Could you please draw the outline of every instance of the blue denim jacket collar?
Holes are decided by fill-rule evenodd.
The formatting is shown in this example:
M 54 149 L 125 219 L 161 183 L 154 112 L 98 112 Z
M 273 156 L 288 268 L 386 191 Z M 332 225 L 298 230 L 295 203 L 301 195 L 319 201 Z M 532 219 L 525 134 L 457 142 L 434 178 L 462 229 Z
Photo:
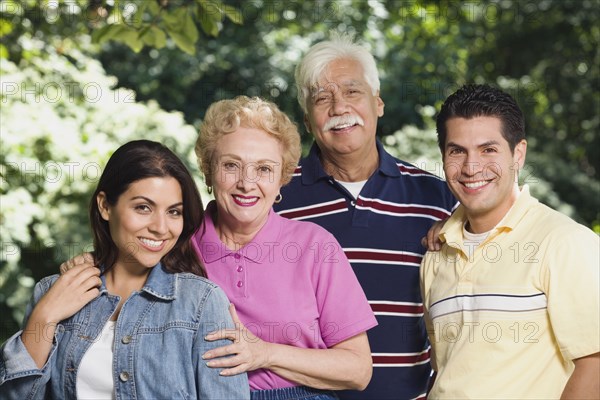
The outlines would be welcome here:
M 234 329 L 228 309 L 229 302 L 224 293 L 213 283 L 203 278 L 186 273 L 168 274 L 162 265 L 158 264 L 152 268 L 142 289 L 133 293 L 123 304 L 114 331 L 112 363 L 115 400 L 159 398 L 180 398 L 213 400 L 226 399 L 250 399 L 246 374 L 220 378 L 216 369 L 211 369 L 203 362 L 197 362 L 204 352 L 231 343 L 226 339 L 213 342 L 204 341 L 204 337 L 216 328 Z M 40 370 L 22 343 L 20 330 L 0 348 L 0 398 L 15 399 L 76 398 L 77 378 L 82 359 L 118 306 L 120 297 L 108 293 L 103 276 L 102 295 L 93 300 L 72 316 L 61 322 L 55 333 L 53 348 L 45 366 Z M 27 317 L 34 306 L 59 278 L 55 275 L 39 281 L 34 290 L 34 301 L 28 306 Z M 169 377 L 169 385 L 164 385 L 164 374 L 179 372 Z
M 145 292 L 157 298 L 164 300 L 173 300 L 176 298 L 177 290 L 177 275 L 169 273 L 165 270 L 160 261 L 156 266 L 152 267 L 147 279 L 142 289 Z M 109 293 L 106 287 L 105 274 L 101 275 L 102 284 L 100 290 L 101 295 Z

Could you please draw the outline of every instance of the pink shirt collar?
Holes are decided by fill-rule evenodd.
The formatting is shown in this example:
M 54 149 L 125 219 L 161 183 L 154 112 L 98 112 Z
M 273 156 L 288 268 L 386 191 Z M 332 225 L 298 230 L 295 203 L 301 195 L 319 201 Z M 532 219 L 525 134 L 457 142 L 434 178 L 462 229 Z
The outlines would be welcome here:
M 198 239 L 194 240 L 196 248 L 201 241 L 200 253 L 205 263 L 210 263 L 231 255 L 236 258 L 244 257 L 246 259 L 255 263 L 262 263 L 270 258 L 270 253 L 279 242 L 282 226 L 282 218 L 272 210 L 269 211 L 268 220 L 251 242 L 236 250 L 229 249 L 220 239 L 216 231 L 212 217 L 213 212 L 216 212 L 216 203 L 213 199 L 208 205 L 204 215 L 204 222 L 197 234 Z

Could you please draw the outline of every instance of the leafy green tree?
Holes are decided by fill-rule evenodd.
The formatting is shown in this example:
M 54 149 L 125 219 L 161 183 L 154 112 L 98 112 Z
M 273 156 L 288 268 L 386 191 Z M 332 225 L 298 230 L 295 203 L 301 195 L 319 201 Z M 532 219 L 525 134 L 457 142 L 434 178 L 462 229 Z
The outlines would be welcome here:
M 432 120 L 444 99 L 464 82 L 492 83 L 512 93 L 525 111 L 529 142 L 528 163 L 522 178 L 543 201 L 600 231 L 599 127 L 600 121 L 600 29 L 596 26 L 600 16 L 599 0 L 387 0 L 236 1 L 196 0 L 1 0 L 0 5 L 0 234 L 0 310 L 4 316 L 0 340 L 14 332 L 34 281 L 54 271 L 62 260 L 90 246 L 85 207 L 99 170 L 115 147 L 127 140 L 144 137 L 163 141 L 184 158 L 199 177 L 190 149 L 207 106 L 214 101 L 239 95 L 261 96 L 275 102 L 302 127 L 303 116 L 297 104 L 292 71 L 309 45 L 325 38 L 331 29 L 353 34 L 371 48 L 381 72 L 381 93 L 386 105 L 378 133 L 390 152 L 436 174 L 443 173 Z M 312 139 L 303 135 L 306 145 Z
M 165 47 L 168 39 L 182 51 L 193 55 L 200 36 L 198 26 L 208 36 L 217 37 L 225 19 L 240 25 L 243 20 L 241 13 L 234 7 L 216 0 L 74 0 L 61 2 L 42 0 L 3 0 L 0 12 L 0 32 L 2 36 L 9 39 L 21 36 L 24 32 L 33 31 L 47 36 L 51 34 L 66 36 L 92 31 L 93 42 L 101 44 L 110 41 L 123 43 L 135 52 L 139 52 L 146 46 L 159 49 Z M 4 56 L 19 54 L 21 49 L 19 44 L 15 42 L 11 45 L 0 44 L 0 53 Z
M 3 59 L 0 65 L 0 119 L 2 150 L 0 154 L 1 235 L 0 262 L 0 311 L 3 317 L 0 323 L 0 342 L 17 330 L 34 282 L 56 272 L 59 264 L 72 256 L 92 249 L 87 214 L 87 206 L 103 167 L 111 153 L 121 144 L 130 140 L 144 138 L 162 142 L 182 157 L 195 176 L 199 177 L 193 147 L 198 132 L 185 122 L 181 113 L 163 111 L 154 100 L 146 103 L 136 102 L 135 93 L 128 89 L 115 89 L 116 78 L 106 75 L 99 62 L 74 49 L 65 54 L 54 51 L 38 40 L 22 38 L 22 44 L 29 49 L 44 49 L 31 51 L 17 64 Z
M 487 15 L 468 37 L 471 44 L 481 37 L 486 39 L 473 48 L 469 62 L 469 75 L 494 82 L 512 92 L 526 113 L 530 148 L 529 157 L 530 172 L 533 179 L 547 180 L 562 202 L 571 205 L 576 218 L 590 225 L 600 226 L 600 134 L 600 51 L 600 30 L 597 23 L 600 18 L 600 1 L 565 1 L 515 2 L 510 8 L 504 3 L 486 1 Z
M 142 99 L 156 99 L 164 108 L 182 110 L 188 123 L 199 124 L 206 108 L 213 101 L 241 94 L 262 96 L 274 101 L 301 125 L 303 117 L 296 103 L 293 70 L 303 52 L 313 43 L 324 38 L 330 29 L 353 33 L 371 48 L 378 61 L 382 77 L 381 93 L 386 105 L 386 112 L 379 124 L 379 136 L 392 136 L 406 125 L 426 129 L 426 118 L 418 111 L 428 106 L 438 109 L 445 98 L 462 84 L 470 82 L 495 84 L 513 94 L 525 112 L 530 145 L 526 181 L 541 188 L 537 193 L 543 201 L 600 231 L 600 185 L 598 174 L 600 166 L 598 126 L 600 122 L 599 31 L 595 24 L 600 16 L 598 0 L 557 1 L 551 0 L 529 1 L 394 1 L 370 2 L 346 0 L 329 2 L 235 2 L 245 22 L 244 26 L 226 25 L 218 37 L 198 44 L 195 58 L 174 48 L 146 49 L 136 55 L 123 46 L 113 45 L 103 47 L 100 58 L 107 71 L 118 77 L 120 85 L 134 89 Z M 311 141 L 310 136 L 304 136 L 305 144 Z

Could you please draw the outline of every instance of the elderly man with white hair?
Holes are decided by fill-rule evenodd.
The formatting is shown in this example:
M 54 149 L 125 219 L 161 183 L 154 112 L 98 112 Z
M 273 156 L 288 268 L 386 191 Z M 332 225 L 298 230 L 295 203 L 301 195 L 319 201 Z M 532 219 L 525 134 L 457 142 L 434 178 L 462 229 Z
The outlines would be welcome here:
M 281 189 L 282 201 L 274 205 L 275 210 L 284 217 L 317 223 L 331 232 L 342 246 L 380 324 L 368 332 L 374 368 L 372 380 L 364 392 L 351 391 L 339 392 L 340 398 L 373 399 L 413 399 L 426 397 L 431 371 L 426 329 L 422 319 L 423 309 L 419 286 L 419 266 L 426 250 L 420 243 L 433 223 L 449 216 L 456 202 L 443 180 L 387 153 L 377 138 L 377 120 L 384 114 L 384 103 L 379 94 L 380 83 L 375 60 L 368 50 L 342 35 L 333 35 L 330 39 L 313 45 L 295 70 L 299 104 L 305 113 L 304 124 L 315 140 L 308 156 L 301 161 L 290 184 Z M 314 257 L 325 258 L 329 255 L 322 251 Z M 314 249 L 325 249 L 315 244 Z

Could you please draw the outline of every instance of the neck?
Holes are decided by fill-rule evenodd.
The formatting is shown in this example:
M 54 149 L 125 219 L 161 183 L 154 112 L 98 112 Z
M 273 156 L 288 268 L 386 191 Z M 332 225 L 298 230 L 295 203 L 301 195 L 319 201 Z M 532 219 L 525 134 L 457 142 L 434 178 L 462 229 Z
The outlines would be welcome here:
M 134 292 L 142 289 L 146 281 L 151 269 L 146 268 L 145 270 L 133 272 L 117 263 L 110 269 L 106 272 L 105 277 L 106 286 L 109 293 L 120 297 L 120 301 L 115 312 L 111 318 L 111 320 L 116 320 L 123 304 L 130 296 Z
M 499 224 L 509 211 L 516 201 L 519 194 L 519 189 L 516 184 L 510 196 L 510 201 L 503 205 L 486 213 L 478 214 L 466 212 L 467 220 L 466 231 L 477 234 L 490 231 Z
M 345 182 L 357 182 L 366 180 L 377 170 L 379 163 L 379 155 L 375 146 L 367 150 L 352 154 L 337 155 L 328 153 L 322 151 L 320 157 L 323 167 L 326 172 L 337 180 Z
M 237 251 L 248 243 L 252 241 L 265 224 L 267 222 L 268 216 L 265 220 L 258 224 L 249 225 L 245 224 L 228 223 L 224 218 L 220 218 L 217 211 L 213 217 L 215 229 L 220 239 L 225 245 L 225 246 L 231 250 Z
M 469 218 L 467 225 L 465 227 L 466 230 L 471 233 L 476 234 L 484 233 L 492 230 L 501 219 L 496 222 L 488 220 L 482 220 L 482 218 Z
M 146 269 L 142 271 L 137 271 L 133 272 L 126 268 L 122 267 L 118 264 L 115 265 L 105 273 L 106 281 L 106 285 L 109 292 L 121 295 L 119 292 L 123 293 L 128 297 L 133 291 L 140 290 L 144 285 L 150 272 L 150 269 Z

